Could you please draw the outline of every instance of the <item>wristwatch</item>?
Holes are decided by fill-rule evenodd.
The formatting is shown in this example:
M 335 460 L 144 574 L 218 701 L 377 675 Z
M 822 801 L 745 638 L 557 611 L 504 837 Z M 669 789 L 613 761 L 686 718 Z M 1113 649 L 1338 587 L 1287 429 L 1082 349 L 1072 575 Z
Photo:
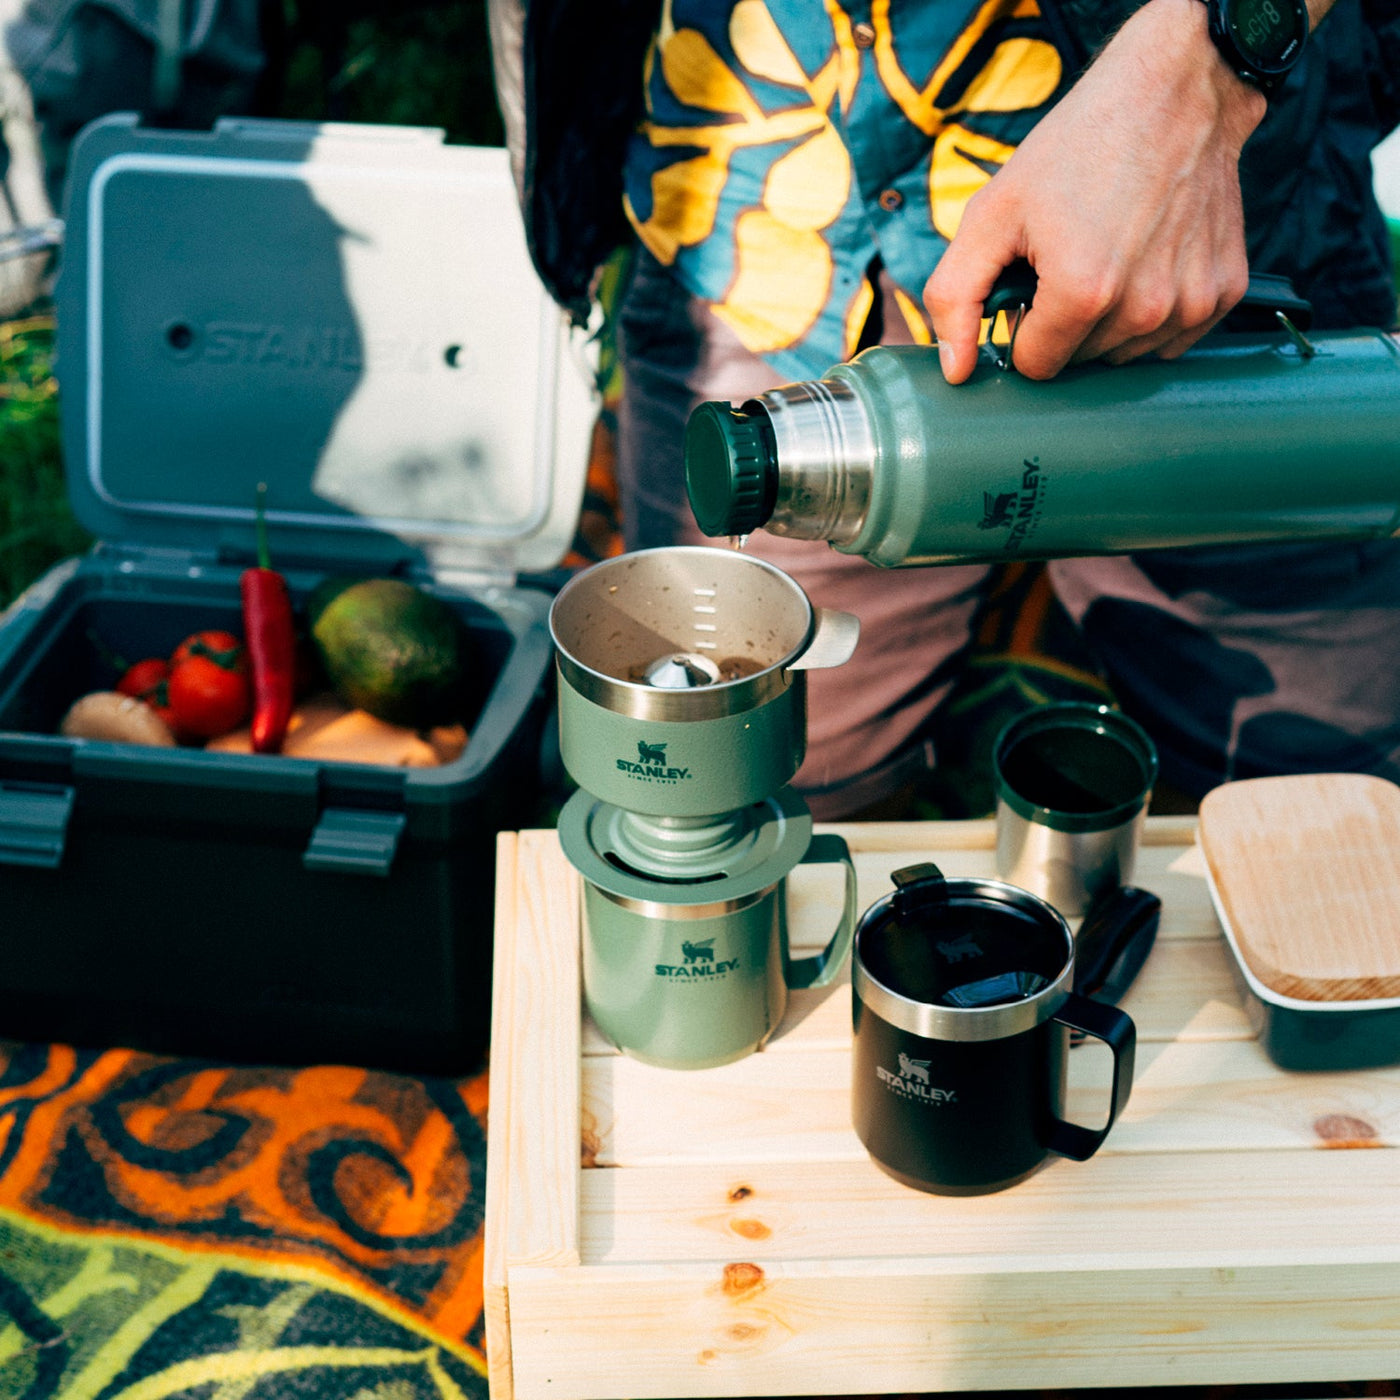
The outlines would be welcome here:
M 1240 78 L 1268 94 L 1299 61 L 1309 33 L 1309 15 L 1304 0 L 1204 0 L 1208 11 L 1208 27 L 1211 38 L 1226 61 Z

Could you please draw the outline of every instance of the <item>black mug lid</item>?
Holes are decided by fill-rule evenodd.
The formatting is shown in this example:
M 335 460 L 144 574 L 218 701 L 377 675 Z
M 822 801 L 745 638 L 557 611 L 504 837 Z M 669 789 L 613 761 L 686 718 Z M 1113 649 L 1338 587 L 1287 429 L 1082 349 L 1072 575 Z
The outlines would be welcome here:
M 1029 1029 L 1056 1014 L 1073 982 L 1074 944 L 1068 925 L 1055 909 L 1029 892 L 997 880 L 947 879 L 931 863 L 894 872 L 895 890 L 870 906 L 856 927 L 853 958 L 853 985 L 862 1002 L 891 1023 L 930 1039 L 992 1040 Z

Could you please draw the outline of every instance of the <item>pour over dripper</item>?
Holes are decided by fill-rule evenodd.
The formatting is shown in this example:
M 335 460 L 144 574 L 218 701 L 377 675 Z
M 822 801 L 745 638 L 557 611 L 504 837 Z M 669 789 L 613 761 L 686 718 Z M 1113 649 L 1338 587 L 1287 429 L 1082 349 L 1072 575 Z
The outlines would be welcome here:
M 583 789 L 630 812 L 668 818 L 711 815 L 746 808 L 790 783 L 805 754 L 805 669 L 842 664 L 854 649 L 859 625 L 851 615 L 813 608 L 800 586 L 782 571 L 753 557 L 711 547 L 679 547 L 642 551 L 596 565 L 567 584 L 552 606 L 550 623 L 558 657 L 560 737 L 563 764 Z
M 814 610 L 796 581 L 762 560 L 714 548 L 676 547 L 626 555 L 593 567 L 566 586 L 552 606 L 550 623 L 557 650 L 561 755 L 579 788 L 559 814 L 559 839 L 584 888 L 583 986 L 585 1003 L 602 1033 L 627 1054 L 671 1068 L 698 1068 L 727 1062 L 758 1048 L 779 1024 L 790 987 L 825 985 L 836 975 L 847 953 L 855 919 L 856 884 L 849 849 L 834 833 L 813 837 L 807 805 L 788 786 L 805 753 L 805 668 L 843 663 L 853 651 L 859 626 L 850 615 Z M 798 863 L 839 863 L 846 871 L 841 918 L 824 952 L 810 957 L 792 957 L 787 938 L 786 879 Z

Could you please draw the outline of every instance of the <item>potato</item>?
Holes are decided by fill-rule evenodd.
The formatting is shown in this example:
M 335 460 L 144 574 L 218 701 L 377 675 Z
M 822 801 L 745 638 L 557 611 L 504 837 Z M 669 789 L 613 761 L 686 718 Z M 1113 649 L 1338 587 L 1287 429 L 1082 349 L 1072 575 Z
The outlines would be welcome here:
M 152 707 L 139 698 L 112 691 L 98 691 L 82 696 L 72 705 L 60 724 L 59 733 L 65 737 L 122 742 L 172 748 L 177 743 L 170 729 Z

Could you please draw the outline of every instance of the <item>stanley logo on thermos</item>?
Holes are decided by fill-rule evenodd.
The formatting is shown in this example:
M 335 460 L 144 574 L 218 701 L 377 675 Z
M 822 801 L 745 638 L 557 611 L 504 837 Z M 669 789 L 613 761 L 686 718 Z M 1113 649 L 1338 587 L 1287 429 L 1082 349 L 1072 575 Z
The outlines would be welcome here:
M 1044 483 L 1037 457 L 1023 460 L 1023 471 L 1019 488 L 1006 492 L 983 492 L 983 515 L 978 524 L 978 529 L 985 530 L 1010 527 L 1004 546 L 1009 553 L 1019 550 L 1034 532 L 1039 517 Z
M 668 766 L 666 754 L 666 744 L 637 741 L 638 756 L 636 761 L 620 758 L 615 761 L 620 771 L 645 780 L 671 783 L 690 778 L 691 774 L 689 768 Z
M 739 958 L 715 960 L 713 947 L 714 937 L 702 940 L 686 940 L 682 942 L 683 964 L 678 965 L 656 964 L 655 971 L 657 976 L 682 979 L 724 977 L 739 966 Z

